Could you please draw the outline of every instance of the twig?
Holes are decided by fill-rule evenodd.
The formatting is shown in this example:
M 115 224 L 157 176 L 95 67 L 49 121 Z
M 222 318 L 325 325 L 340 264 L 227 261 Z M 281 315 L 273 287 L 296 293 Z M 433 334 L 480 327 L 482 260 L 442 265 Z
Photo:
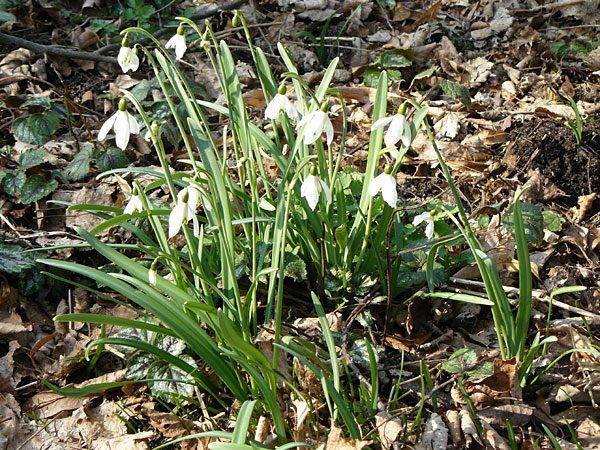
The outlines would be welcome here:
M 558 307 L 573 313 L 588 317 L 596 321 L 600 321 L 600 315 L 594 313 L 577 307 L 572 306 L 553 298 L 552 300 L 552 304 Z M 484 288 L 485 284 L 479 281 L 462 279 L 453 277 L 450 277 L 450 281 L 460 284 L 480 287 Z M 533 297 L 550 304 L 550 299 L 545 291 L 537 289 L 533 289 L 532 292 Z M 503 290 L 507 293 L 519 294 L 519 289 L 514 287 L 503 286 Z
M 219 6 L 215 6 L 210 8 L 206 8 L 194 14 L 189 17 L 193 22 L 201 19 L 205 19 L 224 11 L 233 9 L 248 1 L 249 0 L 231 0 L 233 1 L 226 2 Z M 101 55 L 111 51 L 117 50 L 121 47 L 121 43 L 107 45 L 95 51 L 94 54 L 98 54 Z M 151 35 L 155 38 L 158 38 L 167 33 L 173 30 L 173 27 L 163 27 Z M 144 45 L 151 41 L 149 38 L 143 38 L 131 43 L 131 46 L 138 44 Z
M 60 46 L 39 44 L 25 39 L 0 32 L 0 42 L 6 43 L 31 50 L 35 52 L 65 57 L 71 59 L 76 59 L 103 62 L 116 65 L 118 63 L 116 57 L 103 56 L 108 52 L 120 49 L 121 43 L 111 44 L 105 46 L 93 52 L 86 52 L 67 48 Z M 234 9 L 249 0 L 232 0 L 221 5 L 205 9 L 191 16 L 190 19 L 195 20 L 205 19 L 226 10 Z M 152 35 L 157 38 L 171 31 L 173 27 L 163 27 Z M 133 44 L 147 44 L 151 39 L 145 38 L 134 42 Z
M 14 45 L 18 47 L 28 49 L 38 53 L 46 53 L 52 55 L 60 56 L 72 59 L 89 60 L 99 62 L 103 62 L 111 64 L 117 64 L 117 59 L 114 57 L 103 56 L 95 52 L 86 52 L 68 49 L 63 47 L 52 45 L 45 45 L 32 42 L 28 40 L 6 34 L 0 32 L 0 42 Z

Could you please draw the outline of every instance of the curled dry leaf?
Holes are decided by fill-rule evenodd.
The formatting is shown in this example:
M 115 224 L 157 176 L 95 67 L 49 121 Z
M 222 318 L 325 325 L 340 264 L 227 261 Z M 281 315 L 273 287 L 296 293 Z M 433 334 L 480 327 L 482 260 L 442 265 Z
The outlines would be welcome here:
M 366 446 L 371 444 L 373 442 L 370 440 L 362 440 L 358 439 L 346 438 L 342 437 L 342 430 L 333 424 L 327 440 L 326 449 L 329 450 L 360 450 Z
M 427 421 L 421 440 L 415 447 L 416 450 L 434 450 L 447 448 L 448 438 L 448 429 L 440 416 L 436 413 L 432 413 L 431 418 Z

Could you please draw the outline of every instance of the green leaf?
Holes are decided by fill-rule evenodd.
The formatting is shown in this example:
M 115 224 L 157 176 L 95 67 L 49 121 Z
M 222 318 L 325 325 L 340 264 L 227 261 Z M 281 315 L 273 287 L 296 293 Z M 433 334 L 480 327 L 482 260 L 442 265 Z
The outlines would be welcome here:
M 379 58 L 379 63 L 383 69 L 397 69 L 412 66 L 412 62 L 415 56 L 413 51 L 410 49 L 396 49 L 390 51 L 384 52 Z
M 427 79 L 428 79 L 438 70 L 439 66 L 435 65 L 425 70 L 414 76 L 414 77 L 409 88 L 410 91 L 415 85 L 424 83 Z
M 37 133 L 41 135 L 47 136 L 51 136 L 57 131 L 59 124 L 59 119 L 58 115 L 53 112 L 48 111 L 48 112 L 33 114 L 28 120 L 28 126 Z
M 12 21 L 16 21 L 16 17 L 12 14 L 9 13 L 5 11 L 0 11 L 0 23 L 2 23 Z
M 367 68 L 364 73 L 364 84 L 369 87 L 377 88 L 379 79 L 381 74 L 382 70 L 374 66 Z
M 401 71 L 396 69 L 386 69 L 387 72 L 390 79 L 393 80 L 399 81 L 403 79 L 403 76 Z
M 160 381 L 155 381 L 150 383 L 151 390 L 153 394 L 166 401 L 172 401 L 174 397 L 192 397 L 194 393 L 194 385 L 189 383 L 194 383 L 196 380 L 180 368 L 170 364 L 166 361 L 157 359 L 148 369 L 148 378 L 157 379 L 163 379 Z M 178 358 L 197 369 L 196 361 L 188 355 L 181 355 Z M 183 383 L 175 380 L 187 381 L 188 383 Z
M 147 96 L 150 89 L 150 84 L 148 80 L 143 80 L 140 82 L 130 90 L 131 94 L 135 96 L 138 101 L 144 101 Z
M 42 274 L 40 265 L 36 263 L 31 267 L 20 272 L 18 276 L 18 285 L 19 293 L 24 296 L 28 296 L 39 292 L 45 285 L 46 278 L 44 274 Z
M 544 227 L 553 232 L 557 232 L 561 231 L 562 227 L 563 218 L 555 212 L 550 210 L 543 210 L 542 213 Z
M 19 171 L 14 174 L 7 174 L 4 178 L 3 182 L 3 186 L 5 190 L 9 195 L 16 196 L 18 195 L 20 191 L 26 180 L 26 176 L 24 172 Z
M 17 119 L 13 125 L 13 130 L 16 137 L 20 140 L 24 142 L 36 145 L 41 145 L 48 141 L 51 135 L 55 133 L 59 125 L 59 118 L 54 112 L 45 112 L 43 113 L 37 113 L 28 118 L 29 119 L 21 118 Z
M 440 84 L 444 92 L 448 95 L 455 99 L 459 99 L 468 109 L 471 105 L 471 98 L 468 89 L 464 86 L 442 78 Z
M 465 348 L 458 350 L 453 354 L 452 354 L 449 359 L 442 364 L 442 369 L 448 372 L 453 374 L 458 373 L 465 369 L 465 368 L 474 364 L 477 362 L 477 356 L 474 350 L 468 348 Z
M 23 103 L 20 108 L 24 109 L 24 108 L 32 106 L 40 107 L 40 106 L 45 110 L 46 110 L 50 109 L 52 105 L 51 104 L 49 96 L 36 96 L 38 97 L 34 97 L 30 98 Z
M 97 163 L 99 168 L 102 172 L 117 168 L 122 168 L 126 167 L 129 163 L 129 161 L 125 154 L 121 149 L 117 148 L 112 148 L 107 151 L 99 155 L 97 159 Z
M 0 168 L 0 182 L 10 173 L 6 169 Z
M 90 144 L 86 144 L 67 166 L 65 169 L 65 173 L 68 179 L 72 181 L 76 181 L 81 179 L 85 177 L 89 172 L 89 167 L 93 152 L 92 146 Z
M 285 276 L 293 278 L 295 282 L 298 282 L 306 280 L 307 274 L 306 265 L 303 259 L 302 259 L 297 255 L 293 253 L 289 252 L 285 252 L 285 263 L 284 274 Z
M 28 253 L 24 253 L 22 247 L 15 245 L 5 246 L 0 243 L 0 272 L 11 274 L 17 274 L 24 270 L 34 266 L 36 264 L 32 255 Z
M 537 247 L 541 244 L 544 234 L 544 221 L 542 211 L 534 205 L 530 203 L 522 203 L 521 207 L 525 236 L 528 242 Z M 502 224 L 514 235 L 515 231 L 514 218 L 513 214 L 514 204 L 509 210 L 509 215 L 502 216 Z
M 58 181 L 54 179 L 50 180 L 46 180 L 43 176 L 36 174 L 28 178 L 21 189 L 21 203 L 28 204 L 39 200 L 45 197 L 54 191 L 58 186 Z
M 37 166 L 43 163 L 44 159 L 48 154 L 44 149 L 40 148 L 31 148 L 22 153 L 19 159 L 19 166 L 21 170 L 25 170 L 29 168 Z

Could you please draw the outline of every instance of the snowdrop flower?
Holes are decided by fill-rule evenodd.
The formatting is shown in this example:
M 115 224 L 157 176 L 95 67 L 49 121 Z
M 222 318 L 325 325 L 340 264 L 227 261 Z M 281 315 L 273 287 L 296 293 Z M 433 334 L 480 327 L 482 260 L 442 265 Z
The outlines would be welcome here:
M 176 60 L 181 60 L 187 48 L 185 40 L 183 24 L 178 27 L 176 34 L 169 40 L 165 46 L 166 49 L 175 48 Z
M 304 144 L 309 145 L 317 141 L 317 140 L 324 131 L 326 134 L 328 147 L 331 143 L 334 136 L 334 132 L 332 124 L 328 116 L 327 112 L 329 105 L 326 101 L 321 108 L 303 117 L 297 124 L 297 130 L 303 126 L 306 125 L 304 136 Z
M 159 124 L 155 121 L 153 121 L 149 129 L 148 127 L 147 130 L 144 136 L 144 140 L 148 142 L 152 141 L 152 137 L 153 135 L 158 138 L 160 130 L 160 128 Z
M 400 139 L 405 147 L 407 147 L 411 144 L 412 136 L 410 125 L 405 116 L 406 108 L 406 104 L 401 105 L 397 114 L 391 117 L 381 118 L 372 125 L 371 132 L 390 124 L 384 137 L 385 144 L 389 147 L 394 147 Z
M 148 279 L 149 283 L 153 286 L 155 286 L 157 281 L 157 269 L 156 271 L 157 260 L 155 259 L 152 264 L 151 267 L 148 272 Z
M 398 197 L 396 187 L 396 180 L 392 174 L 391 176 L 391 166 L 387 165 L 384 172 L 371 181 L 369 188 L 370 194 L 371 196 L 375 196 L 381 191 L 384 200 L 390 207 L 395 208 L 396 206 Z
M 285 94 L 286 89 L 284 84 L 281 84 L 276 95 L 272 99 L 267 106 L 265 110 L 265 119 L 274 120 L 278 120 L 279 118 L 280 111 L 285 111 L 288 117 L 295 120 L 298 116 L 298 111 Z
M 319 199 L 320 193 L 322 191 L 324 192 L 328 206 L 332 202 L 332 198 L 330 190 L 323 180 L 316 176 L 316 168 L 313 166 L 310 174 L 304 181 L 301 186 L 301 197 L 305 198 L 310 208 L 314 211 Z
M 191 189 L 187 188 L 182 190 L 178 196 L 177 203 L 170 214 L 169 219 L 169 238 L 171 238 L 178 234 L 183 224 L 187 224 L 191 219 L 193 223 L 193 231 L 195 236 L 198 236 L 199 232 L 199 224 L 195 214 L 195 209 L 198 199 L 197 194 L 192 193 L 197 189 Z M 191 197 L 192 202 L 196 202 L 192 204 L 188 203 Z
M 200 45 L 205 51 L 209 51 L 210 49 L 210 44 L 208 31 L 205 31 L 203 35 L 201 40 Z
M 114 129 L 116 145 L 123 150 L 125 149 L 129 141 L 130 134 L 138 134 L 140 130 L 137 121 L 132 115 L 127 112 L 126 105 L 126 99 L 122 98 L 119 103 L 117 112 L 107 120 L 101 128 L 98 135 L 98 140 L 103 141 L 111 129 Z
M 129 46 L 129 42 L 127 34 L 122 41 L 122 45 L 119 52 L 117 60 L 123 72 L 125 73 L 130 70 L 134 72 L 138 69 L 139 65 L 139 58 L 135 52 Z
M 136 212 L 143 212 L 143 204 L 141 199 L 138 194 L 138 190 L 137 186 L 135 186 L 132 194 L 129 201 L 124 209 L 123 214 L 132 214 Z
M 426 225 L 425 233 L 428 239 L 431 239 L 434 233 L 434 218 L 428 210 L 416 216 L 413 220 L 413 226 L 417 226 L 424 222 L 428 225 Z

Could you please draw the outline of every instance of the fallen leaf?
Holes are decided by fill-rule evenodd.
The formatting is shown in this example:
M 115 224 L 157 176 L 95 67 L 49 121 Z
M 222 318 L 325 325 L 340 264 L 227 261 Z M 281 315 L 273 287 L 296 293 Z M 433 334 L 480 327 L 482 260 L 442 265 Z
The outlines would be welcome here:
M 326 447 L 327 450 L 360 450 L 366 446 L 371 444 L 373 442 L 370 440 L 364 440 L 348 438 L 343 438 L 341 428 L 339 428 L 334 424 L 331 429 L 328 436 Z

